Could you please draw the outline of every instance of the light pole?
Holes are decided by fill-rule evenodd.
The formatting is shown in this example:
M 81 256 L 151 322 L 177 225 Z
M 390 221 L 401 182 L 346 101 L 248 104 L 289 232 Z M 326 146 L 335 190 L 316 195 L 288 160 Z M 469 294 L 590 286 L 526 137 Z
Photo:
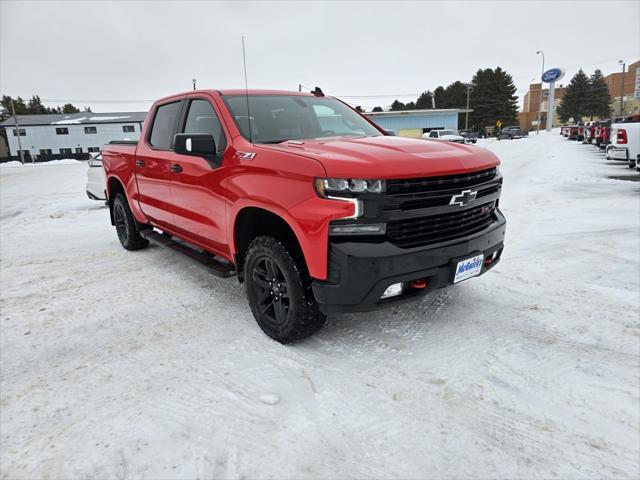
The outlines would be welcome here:
M 537 134 L 539 134 L 540 125 L 541 121 L 541 112 L 543 100 L 543 96 L 542 79 L 540 77 L 540 97 L 538 114 L 537 125 Z M 542 67 L 541 76 L 542 78 L 542 74 L 544 74 L 544 67 L 545 61 L 544 54 L 542 50 L 540 50 L 535 53 L 542 55 Z
M 624 86 L 625 68 L 626 66 L 624 61 L 620 59 L 618 63 L 622 65 L 621 87 L 620 98 L 620 108 L 619 115 L 622 116 L 623 114 L 623 108 L 624 90 Z

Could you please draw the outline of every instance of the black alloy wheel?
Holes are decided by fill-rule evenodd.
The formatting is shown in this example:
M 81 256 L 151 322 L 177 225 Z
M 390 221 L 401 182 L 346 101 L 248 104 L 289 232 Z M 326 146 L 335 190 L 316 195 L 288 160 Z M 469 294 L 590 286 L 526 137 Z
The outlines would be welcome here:
M 114 219 L 116 231 L 121 244 L 125 245 L 128 244 L 129 238 L 130 236 L 127 222 L 126 213 L 124 206 L 121 202 L 117 202 L 114 206 Z
M 255 264 L 251 273 L 251 281 L 254 286 L 253 292 L 261 313 L 275 326 L 285 324 L 291 313 L 291 300 L 289 296 L 289 282 L 279 265 L 271 258 L 264 256 L 257 259 Z
M 244 282 L 252 314 L 263 332 L 280 343 L 287 344 L 309 337 L 321 329 L 327 318 L 320 311 L 312 290 L 311 281 L 303 255 L 298 247 L 269 236 L 265 235 L 254 238 L 246 250 L 244 261 Z

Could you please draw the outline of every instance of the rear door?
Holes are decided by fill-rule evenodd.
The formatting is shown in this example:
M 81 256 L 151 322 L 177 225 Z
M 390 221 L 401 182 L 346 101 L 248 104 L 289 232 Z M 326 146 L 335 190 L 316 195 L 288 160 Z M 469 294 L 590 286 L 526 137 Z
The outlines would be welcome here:
M 174 138 L 182 105 L 182 99 L 172 100 L 157 107 L 150 119 L 151 125 L 145 137 L 140 139 L 136 153 L 136 163 L 135 167 L 139 196 L 140 207 L 147 217 L 160 226 L 173 224 L 171 193 L 169 184 L 170 176 L 170 167 L 172 159 L 175 155 L 172 150 Z
M 225 189 L 222 183 L 228 173 L 229 166 L 223 161 L 218 165 L 204 158 L 194 156 L 174 154 L 170 174 L 171 193 L 173 201 L 173 220 L 177 233 L 228 258 L 229 250 L 226 232 L 226 212 Z M 190 98 L 185 101 L 183 115 L 178 129 L 179 133 L 203 133 L 213 135 L 219 157 L 223 156 L 228 144 L 227 135 L 220 120 L 220 115 L 210 97 L 199 96 Z

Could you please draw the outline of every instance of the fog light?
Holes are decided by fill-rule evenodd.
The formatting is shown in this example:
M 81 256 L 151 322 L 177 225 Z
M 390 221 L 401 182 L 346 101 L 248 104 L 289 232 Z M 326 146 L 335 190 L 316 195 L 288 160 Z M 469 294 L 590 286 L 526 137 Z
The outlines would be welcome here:
M 381 299 L 399 295 L 402 293 L 402 289 L 403 285 L 402 283 L 397 283 L 389 286 L 384 292 L 381 297 Z
M 381 235 L 385 234 L 386 228 L 386 224 L 334 224 L 329 226 L 329 233 L 332 235 Z

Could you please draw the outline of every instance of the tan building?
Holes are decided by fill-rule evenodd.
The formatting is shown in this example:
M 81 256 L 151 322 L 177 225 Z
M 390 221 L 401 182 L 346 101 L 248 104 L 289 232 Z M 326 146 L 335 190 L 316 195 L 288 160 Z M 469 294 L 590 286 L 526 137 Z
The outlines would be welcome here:
M 540 129 L 546 129 L 548 106 L 548 100 L 549 88 L 543 88 L 542 83 L 536 83 L 529 86 L 529 90 L 525 95 L 523 109 L 518 115 L 520 128 L 528 130 L 536 129 L 538 118 L 538 114 L 540 111 Z M 554 117 L 552 123 L 553 127 L 561 125 L 556 112 L 561 99 L 564 97 L 565 87 L 561 84 L 555 87 L 554 100 Z M 542 105 L 539 104 L 542 96 Z
M 548 109 L 548 88 L 543 88 L 541 82 L 529 85 L 529 90 L 524 96 L 523 109 L 518 115 L 520 127 L 528 130 L 535 129 L 539 110 L 541 119 L 540 129 L 545 129 Z M 640 66 L 640 60 L 629 65 L 624 77 L 623 114 L 626 115 L 640 112 L 640 98 L 634 97 L 636 86 L 637 71 Z M 620 92 L 622 88 L 622 71 L 616 73 L 612 73 L 604 78 L 609 88 L 609 92 L 612 99 L 611 108 L 613 116 L 619 115 L 620 107 Z M 554 116 L 551 127 L 561 126 L 561 122 L 557 115 L 557 108 L 565 92 L 565 87 L 560 85 L 555 89 L 554 106 Z M 542 95 L 542 108 L 540 108 L 540 95 Z
M 622 115 L 627 115 L 636 113 L 640 113 L 640 98 L 634 97 L 636 86 L 637 73 L 640 66 L 640 61 L 636 61 L 628 66 L 624 75 L 624 81 L 623 83 L 622 72 L 612 73 L 605 77 L 605 82 L 607 83 L 612 100 L 611 106 L 613 115 L 620 116 L 620 102 L 621 92 L 624 82 L 624 89 L 622 103 Z

